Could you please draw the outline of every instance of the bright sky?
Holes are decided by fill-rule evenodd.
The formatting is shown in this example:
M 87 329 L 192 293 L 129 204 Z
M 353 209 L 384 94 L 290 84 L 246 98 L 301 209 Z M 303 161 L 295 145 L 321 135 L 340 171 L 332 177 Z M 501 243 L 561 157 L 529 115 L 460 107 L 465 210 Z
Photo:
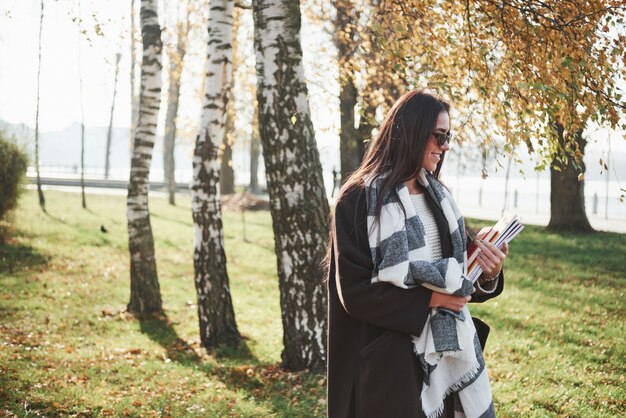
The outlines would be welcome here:
M 80 121 L 80 98 L 78 75 L 78 57 L 80 48 L 83 77 L 85 122 L 86 126 L 108 126 L 113 89 L 114 59 L 116 52 L 122 53 L 114 118 L 114 126 L 127 128 L 130 124 L 130 74 L 129 39 L 130 1 L 116 0 L 103 1 L 81 0 L 83 28 L 87 30 L 86 36 L 79 37 L 77 23 L 71 20 L 77 16 L 78 0 L 45 0 L 42 51 L 40 126 L 42 131 L 61 130 L 76 121 Z M 0 119 L 13 123 L 23 123 L 34 127 L 37 77 L 37 55 L 40 2 L 35 0 L 1 0 L 0 5 L 0 93 Z M 305 18 L 303 25 L 304 62 L 308 80 L 319 80 L 309 84 L 313 117 L 322 151 L 337 148 L 337 126 L 339 122 L 338 89 L 332 61 L 332 43 L 329 35 L 307 23 Z M 618 133 L 603 133 L 588 149 L 605 149 L 608 136 L 617 139 L 612 147 L 614 153 L 626 152 L 626 143 Z M 198 99 L 189 94 L 181 99 L 181 108 L 192 126 L 200 111 Z M 95 22 L 94 14 L 101 25 L 104 36 L 96 36 L 94 32 Z M 163 1 L 160 1 L 160 19 L 163 27 Z M 177 2 L 169 0 L 170 9 Z M 195 67 L 201 68 L 202 63 L 198 60 Z M 168 78 L 164 75 L 164 92 Z M 326 55 L 320 60 L 319 51 Z M 167 105 L 163 101 L 162 114 Z M 164 71 L 168 62 L 164 59 Z
M 83 90 L 86 126 L 107 126 L 111 105 L 115 54 L 120 44 L 124 44 L 118 88 L 118 100 L 116 104 L 115 125 L 127 127 L 130 123 L 129 68 L 128 34 L 121 30 L 123 23 L 124 29 L 129 20 L 122 12 L 122 7 L 101 7 L 97 15 L 106 36 L 94 36 L 94 23 L 90 2 L 82 0 L 82 14 L 87 35 L 81 37 L 80 48 L 83 73 Z M 55 1 L 45 0 L 42 39 L 42 62 L 40 104 L 40 126 L 42 130 L 60 130 L 80 119 L 78 68 L 79 43 L 78 26 L 72 19 L 77 16 L 77 1 Z M 12 123 L 24 123 L 34 127 L 37 84 L 37 64 L 40 3 L 36 1 L 4 0 L 0 6 L 0 54 L 4 61 L 0 68 L 0 86 L 3 96 L 0 106 L 0 118 Z M 129 3 L 118 0 L 112 3 Z M 93 42 L 90 48 L 87 37 Z M 123 12 L 130 13 L 130 6 Z

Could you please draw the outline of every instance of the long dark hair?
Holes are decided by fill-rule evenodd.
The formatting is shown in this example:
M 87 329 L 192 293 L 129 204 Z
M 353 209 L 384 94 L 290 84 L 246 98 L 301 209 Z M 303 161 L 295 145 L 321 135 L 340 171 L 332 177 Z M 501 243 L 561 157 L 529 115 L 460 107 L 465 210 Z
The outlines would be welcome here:
M 372 176 L 372 181 L 386 173 L 386 177 L 380 183 L 375 213 L 376 219 L 380 216 L 383 197 L 390 195 L 399 200 L 396 189 L 399 184 L 417 176 L 421 169 L 427 144 L 434 130 L 440 113 L 450 111 L 450 104 L 428 93 L 418 90 L 407 92 L 398 99 L 386 116 L 381 125 L 378 134 L 371 143 L 362 163 L 357 170 L 350 175 L 340 190 L 337 203 L 350 191 L 361 186 L 365 176 Z M 437 179 L 444 160 L 445 152 L 443 152 L 435 170 L 432 174 Z

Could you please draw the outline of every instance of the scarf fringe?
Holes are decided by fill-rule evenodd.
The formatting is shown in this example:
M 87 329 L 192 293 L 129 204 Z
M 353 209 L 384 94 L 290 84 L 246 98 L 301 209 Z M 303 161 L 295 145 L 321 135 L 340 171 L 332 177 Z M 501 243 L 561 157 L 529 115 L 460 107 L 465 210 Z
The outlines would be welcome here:
M 464 375 L 454 384 L 447 388 L 444 393 L 444 396 L 440 403 L 434 410 L 430 412 L 424 411 L 427 417 L 428 418 L 436 418 L 443 412 L 444 406 L 444 402 L 445 398 L 454 393 L 460 388 L 465 386 L 469 382 L 476 378 L 481 368 L 480 362 L 476 361 L 476 365 L 469 371 Z M 417 356 L 419 353 L 417 347 L 413 343 L 413 351 Z M 453 353 L 451 350 L 445 353 Z M 423 410 L 423 403 L 422 408 Z

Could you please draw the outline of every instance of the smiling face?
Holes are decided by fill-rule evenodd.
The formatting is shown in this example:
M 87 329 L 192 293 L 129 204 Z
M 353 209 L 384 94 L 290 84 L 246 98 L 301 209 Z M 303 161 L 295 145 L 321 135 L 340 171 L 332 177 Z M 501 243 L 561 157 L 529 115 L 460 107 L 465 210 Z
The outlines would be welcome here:
M 443 146 L 438 146 L 434 133 L 448 133 L 450 130 L 450 121 L 449 114 L 445 111 L 440 112 L 434 128 L 433 133 L 429 136 L 424 155 L 422 166 L 426 171 L 434 172 L 442 156 L 442 152 L 449 150 L 449 144 L 446 142 Z

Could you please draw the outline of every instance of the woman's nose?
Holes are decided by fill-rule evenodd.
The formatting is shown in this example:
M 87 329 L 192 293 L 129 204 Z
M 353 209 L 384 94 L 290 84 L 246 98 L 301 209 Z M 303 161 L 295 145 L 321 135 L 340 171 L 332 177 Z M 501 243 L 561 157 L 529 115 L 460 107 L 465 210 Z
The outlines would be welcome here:
M 445 151 L 448 151 L 450 149 L 450 145 L 449 141 L 447 141 L 441 146 L 440 147 L 441 149 Z

